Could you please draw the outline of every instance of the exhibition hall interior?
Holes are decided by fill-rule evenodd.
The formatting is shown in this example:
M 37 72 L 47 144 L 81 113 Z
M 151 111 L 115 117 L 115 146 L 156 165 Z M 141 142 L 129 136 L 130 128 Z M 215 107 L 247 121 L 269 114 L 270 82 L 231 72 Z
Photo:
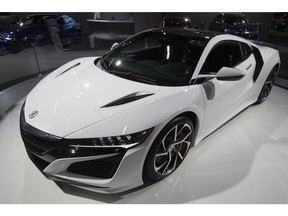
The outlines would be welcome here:
M 10 204 L 29 203 L 79 203 L 83 204 L 108 203 L 134 204 L 215 203 L 266 203 L 288 203 L 288 69 L 288 13 L 256 12 L 235 13 L 197 12 L 186 13 L 174 12 L 96 12 L 26 13 L 0 12 L 0 170 L 1 174 L 0 189 L 0 203 Z M 252 95 L 244 108 L 240 103 L 232 109 L 238 110 L 210 133 L 202 137 L 199 144 L 182 154 L 185 141 L 178 147 L 177 140 L 186 128 L 191 129 L 185 138 L 193 131 L 186 122 L 178 135 L 176 124 L 174 144 L 167 148 L 167 153 L 159 153 L 159 147 L 154 155 L 154 173 L 145 170 L 153 181 L 142 181 L 142 176 L 129 174 L 134 171 L 132 157 L 143 157 L 142 165 L 137 168 L 147 170 L 151 163 L 147 162 L 153 148 L 148 151 L 140 146 L 150 142 L 157 130 L 161 131 L 157 139 L 163 132 L 158 123 L 152 127 L 147 121 L 156 122 L 156 118 L 147 115 L 145 121 L 140 108 L 151 96 L 149 112 L 156 112 L 155 115 L 162 116 L 181 100 L 172 89 L 181 89 L 184 84 L 173 83 L 165 84 L 121 70 L 121 84 L 116 83 L 117 68 L 113 65 L 119 51 L 123 62 L 129 57 L 129 67 L 139 69 L 138 64 L 134 63 L 136 54 L 147 71 L 151 66 L 158 67 L 157 53 L 149 53 L 149 49 L 160 47 L 160 42 L 155 39 L 159 31 L 163 35 L 172 33 L 182 35 L 190 34 L 196 38 L 183 48 L 188 50 L 190 45 L 198 48 L 205 47 L 213 37 L 225 34 L 241 38 L 241 56 L 250 55 L 251 63 L 246 69 L 252 68 L 256 71 L 272 70 L 275 76 L 270 80 L 253 75 L 253 82 L 241 85 L 247 89 L 253 86 L 264 94 L 261 100 L 253 101 Z M 189 93 L 189 85 L 196 85 L 208 96 L 207 105 L 212 119 L 217 117 L 217 110 L 228 108 L 213 102 L 213 97 L 218 94 L 217 89 L 221 85 L 230 85 L 247 79 L 249 73 L 232 77 L 227 76 L 221 80 L 219 86 L 211 86 L 214 80 L 222 78 L 214 74 L 205 74 L 187 81 L 185 91 Z M 94 75 L 87 74 L 91 64 L 112 73 L 113 77 L 109 80 L 106 75 L 101 75 L 95 85 L 91 85 Z M 134 130 L 127 126 L 128 136 L 124 129 L 122 134 L 109 135 L 109 131 L 117 131 L 116 127 L 127 122 L 129 117 L 134 119 Z M 130 36 L 149 30 L 148 48 L 140 54 L 142 34 L 131 41 Z M 167 109 L 157 113 L 159 105 L 155 101 L 167 94 L 173 99 L 170 103 L 163 100 Z M 100 122 L 93 138 L 89 135 L 85 137 L 86 147 L 80 139 L 86 136 L 88 126 L 94 125 L 96 121 Z M 92 104 L 94 100 L 101 104 L 92 111 L 99 113 L 88 117 L 82 111 Z M 50 101 L 56 97 L 60 105 L 64 103 L 65 107 L 61 115 L 55 115 L 57 104 L 53 108 Z M 221 104 L 229 103 L 229 95 L 241 88 L 236 85 L 228 93 L 223 91 Z M 274 54 L 273 61 L 266 56 L 278 49 L 281 63 L 273 67 L 269 62 L 278 61 Z M 40 119 L 43 112 L 55 114 L 34 125 L 29 125 L 33 118 Z M 182 65 L 174 63 L 173 69 L 162 66 L 160 72 L 170 73 L 171 69 L 182 71 Z M 166 46 L 165 64 L 174 53 L 173 46 Z M 80 73 L 88 75 L 77 85 L 75 78 L 68 77 L 72 73 L 77 77 Z M 54 73 L 60 82 L 45 85 L 41 80 L 48 81 Z M 93 87 L 95 92 L 89 93 L 89 101 L 82 104 L 87 89 Z M 71 136 L 73 143 L 68 156 L 65 145 Z M 206 116 L 198 117 L 191 115 L 192 123 L 201 122 Z M 35 132 L 37 138 L 30 138 L 25 128 Z M 201 61 L 200 55 L 195 55 L 197 59 L 194 69 L 197 70 Z M 262 47 L 261 52 L 251 44 L 243 49 L 246 40 L 257 47 Z M 37 110 L 29 109 L 34 104 L 47 109 Z M 127 181 L 127 190 L 122 190 L 122 184 L 126 175 Z M 78 137 L 71 133 L 76 131 L 73 124 L 79 125 Z M 136 80 L 130 87 L 123 79 Z M 108 153 L 107 142 L 112 150 L 107 159 L 103 155 Z M 139 40 L 133 50 L 127 45 Z M 48 139 L 62 147 L 49 146 Z M 169 160 L 162 164 L 164 154 L 169 155 Z M 38 130 L 37 126 L 50 129 L 45 132 Z M 128 113 L 128 102 L 135 111 Z M 68 137 L 57 134 L 56 127 Z M 79 99 L 71 99 L 73 90 Z M 114 98 L 121 92 L 129 92 L 118 98 Z M 236 57 L 229 54 L 230 62 L 234 61 Z M 160 175 L 156 172 L 162 169 L 162 165 L 166 167 Z M 187 76 L 192 77 L 191 72 L 183 70 Z M 175 165 L 168 166 L 175 156 Z M 115 65 L 121 68 L 121 61 L 116 61 Z M 111 114 L 117 105 L 117 115 Z M 176 112 L 184 109 L 183 102 Z M 84 125 L 81 119 L 86 119 L 89 124 Z M 163 139 L 162 144 L 170 134 L 170 130 Z M 163 121 L 168 126 L 171 118 Z M 104 185 L 93 185 L 94 180 Z M 183 162 L 177 162 L 177 153 Z M 153 89 L 163 89 L 156 94 Z M 195 127 L 195 134 L 202 128 Z M 86 57 L 94 60 L 90 64 Z M 200 94 L 196 90 L 193 98 Z M 29 110 L 29 114 L 23 114 L 25 110 Z M 99 97 L 99 93 L 108 97 Z M 117 117 L 126 113 L 126 117 Z M 88 157 L 96 157 L 89 161 Z M 86 58 L 80 61 L 74 59 Z M 146 160 L 143 154 L 147 154 Z

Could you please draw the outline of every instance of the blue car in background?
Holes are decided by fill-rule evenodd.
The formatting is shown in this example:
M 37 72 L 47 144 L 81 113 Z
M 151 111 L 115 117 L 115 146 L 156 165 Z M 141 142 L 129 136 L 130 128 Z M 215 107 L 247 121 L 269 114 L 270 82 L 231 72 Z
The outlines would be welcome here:
M 0 50 L 9 50 L 14 51 L 33 46 L 39 46 L 48 44 L 55 41 L 50 37 L 55 37 L 52 35 L 57 35 L 59 43 L 64 46 L 64 47 L 73 43 L 79 42 L 81 39 L 81 24 L 77 23 L 74 19 L 66 15 L 31 15 L 22 20 L 22 22 L 18 25 L 7 29 L 0 32 Z
M 257 40 L 259 36 L 259 26 L 254 24 L 251 24 L 247 18 L 241 13 L 221 13 L 214 18 L 210 25 L 209 30 L 217 31 L 235 35 L 248 39 L 255 40 Z

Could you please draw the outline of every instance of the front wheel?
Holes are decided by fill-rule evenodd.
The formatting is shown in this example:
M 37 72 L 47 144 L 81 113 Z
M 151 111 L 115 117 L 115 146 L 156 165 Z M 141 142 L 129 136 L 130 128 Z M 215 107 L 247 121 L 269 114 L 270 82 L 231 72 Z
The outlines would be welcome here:
M 275 66 L 270 73 L 267 78 L 263 86 L 256 102 L 258 104 L 260 104 L 264 102 L 267 98 L 270 93 L 272 88 L 274 84 L 274 82 L 277 76 L 278 68 Z
M 152 145 L 151 149 L 150 149 L 145 161 L 143 173 L 143 178 L 145 182 L 157 181 L 162 179 L 169 175 L 177 169 L 182 162 L 186 156 L 192 144 L 194 133 L 194 128 L 192 123 L 190 119 L 186 117 L 177 117 L 167 124 L 159 134 Z

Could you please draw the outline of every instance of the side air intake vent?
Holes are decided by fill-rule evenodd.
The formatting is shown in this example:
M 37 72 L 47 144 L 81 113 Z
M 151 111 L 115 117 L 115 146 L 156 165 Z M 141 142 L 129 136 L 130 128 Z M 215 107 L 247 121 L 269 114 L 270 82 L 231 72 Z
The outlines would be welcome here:
M 55 78 L 59 77 L 60 76 L 70 70 L 74 68 L 75 68 L 80 65 L 80 62 L 70 67 L 64 71 L 58 74 Z
M 137 92 L 135 93 L 133 93 L 121 98 L 107 104 L 101 107 L 102 108 L 104 108 L 116 106 L 126 104 L 140 99 L 153 95 L 153 93 L 145 94 L 140 94 Z

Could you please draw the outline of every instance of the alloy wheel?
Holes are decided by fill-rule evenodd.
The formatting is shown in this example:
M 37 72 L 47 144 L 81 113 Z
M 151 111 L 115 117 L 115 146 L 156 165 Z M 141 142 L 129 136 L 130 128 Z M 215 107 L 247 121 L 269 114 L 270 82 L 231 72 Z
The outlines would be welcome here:
M 258 101 L 260 103 L 266 100 L 271 91 L 272 88 L 277 75 L 277 69 L 275 66 L 267 78 L 264 84 L 259 96 Z
M 162 140 L 156 153 L 154 159 L 154 170 L 158 175 L 163 176 L 169 175 L 171 173 L 178 167 L 183 160 L 187 153 L 190 147 L 192 140 L 193 130 L 189 124 L 185 123 L 183 124 L 178 124 L 171 129 L 167 133 Z

